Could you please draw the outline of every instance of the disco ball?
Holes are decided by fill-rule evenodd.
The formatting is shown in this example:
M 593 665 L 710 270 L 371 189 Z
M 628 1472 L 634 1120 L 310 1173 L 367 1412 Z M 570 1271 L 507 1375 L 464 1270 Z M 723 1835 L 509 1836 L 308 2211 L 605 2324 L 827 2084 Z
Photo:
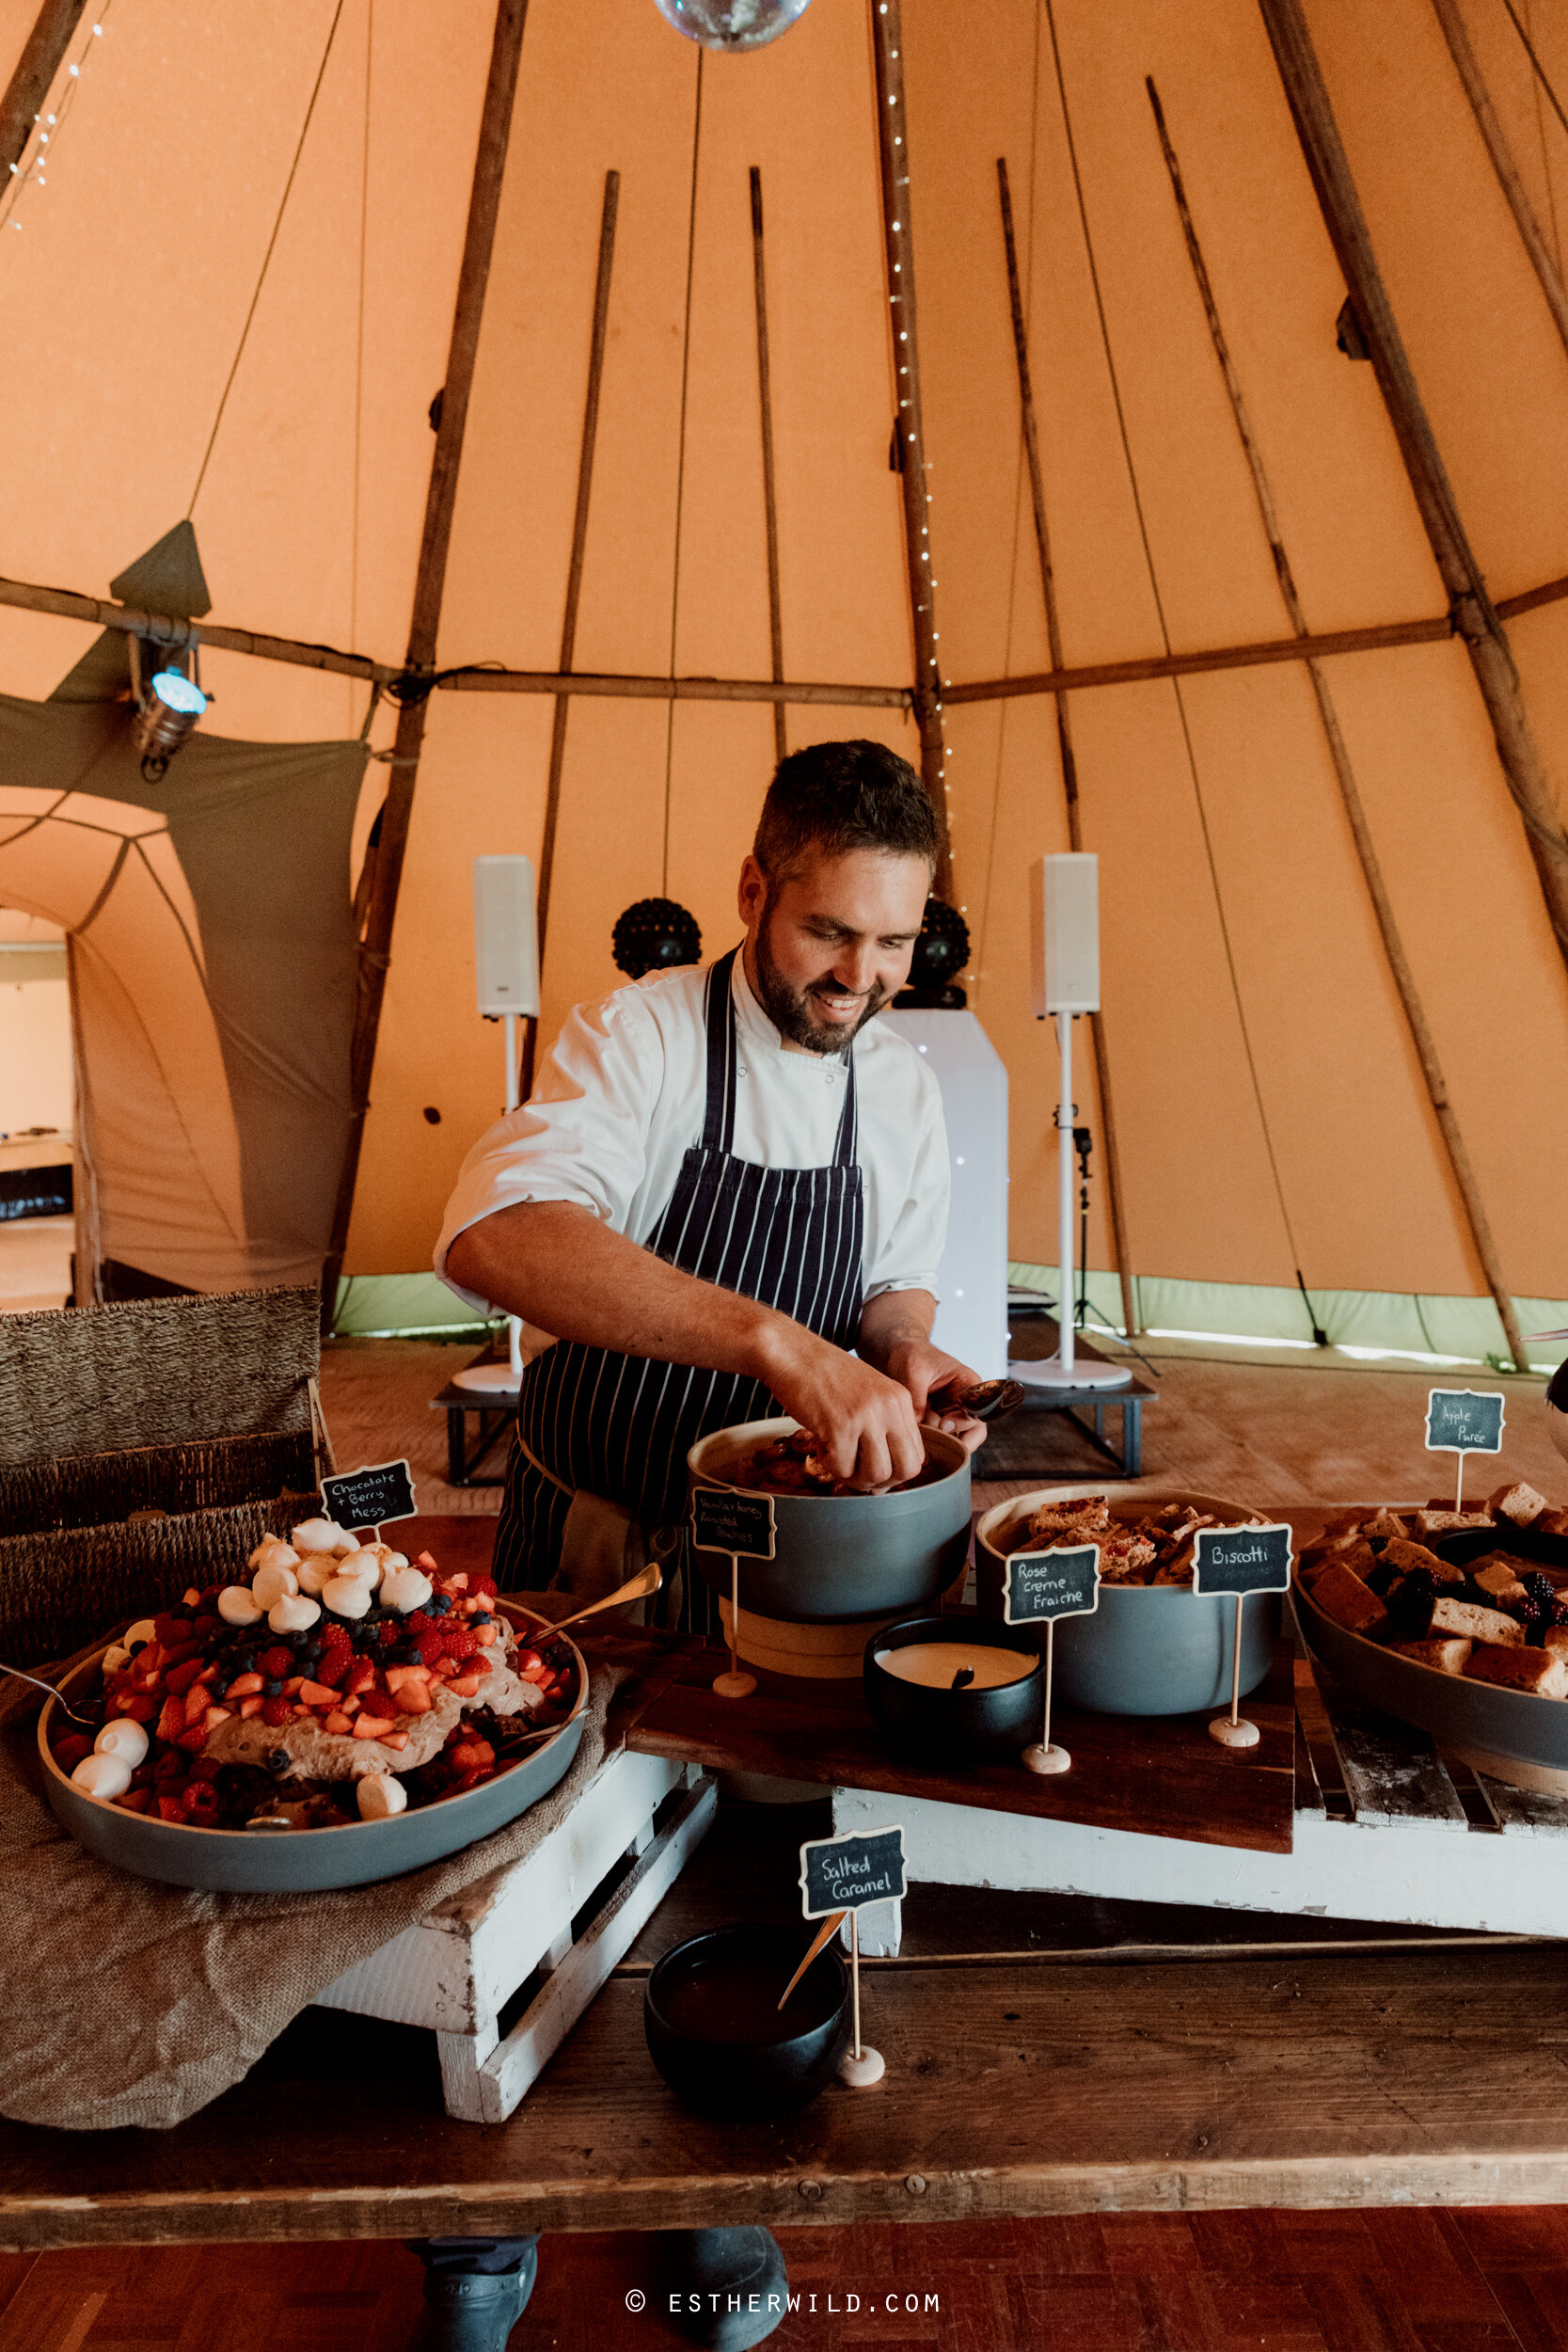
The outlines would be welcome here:
M 791 27 L 802 14 L 809 0 L 655 0 L 660 13 L 672 26 L 707 49 L 738 53 L 767 45 Z
M 1544 1410 L 1550 1439 L 1560 1454 L 1568 1458 L 1568 1360 L 1564 1360 L 1553 1374 L 1546 1389 Z

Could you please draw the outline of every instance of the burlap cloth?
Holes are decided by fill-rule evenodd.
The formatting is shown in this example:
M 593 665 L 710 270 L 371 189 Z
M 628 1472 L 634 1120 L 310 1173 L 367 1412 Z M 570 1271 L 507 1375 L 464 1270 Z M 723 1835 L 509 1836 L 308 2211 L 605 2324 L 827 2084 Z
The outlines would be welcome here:
M 594 1670 L 579 1751 L 561 1784 L 508 1827 L 436 1866 L 386 1883 L 331 1893 L 242 1895 L 182 1890 L 119 1871 L 85 1851 L 59 1825 L 45 1798 L 35 1731 L 42 1696 L 24 1684 L 0 1677 L 0 1948 L 6 1955 L 7 1984 L 0 2035 L 0 2113 L 21 2122 L 82 2130 L 175 2126 L 238 2081 L 293 2018 L 333 1981 L 453 1895 L 530 1853 L 563 1819 L 604 1758 L 606 1710 L 625 1670 Z M 39 1669 L 47 1680 L 69 1669 Z

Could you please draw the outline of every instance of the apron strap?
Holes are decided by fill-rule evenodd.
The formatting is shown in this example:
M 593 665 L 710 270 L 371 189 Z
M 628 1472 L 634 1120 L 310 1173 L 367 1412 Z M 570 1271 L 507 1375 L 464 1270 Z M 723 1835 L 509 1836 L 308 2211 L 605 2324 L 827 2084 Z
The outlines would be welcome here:
M 705 1000 L 706 1044 L 706 1090 L 703 1150 L 730 1155 L 733 1152 L 738 1055 L 732 978 L 737 947 L 715 962 L 709 973 Z M 847 1054 L 845 1099 L 834 1152 L 834 1166 L 851 1168 L 858 1163 L 858 1107 L 852 1046 Z M 721 999 L 723 1017 L 715 1018 Z

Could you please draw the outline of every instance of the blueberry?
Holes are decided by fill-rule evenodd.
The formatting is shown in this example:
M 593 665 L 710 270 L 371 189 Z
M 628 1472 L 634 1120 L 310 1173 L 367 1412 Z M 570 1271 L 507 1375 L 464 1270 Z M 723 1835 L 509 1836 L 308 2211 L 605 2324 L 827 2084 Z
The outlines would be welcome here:
M 435 1594 L 424 1605 L 426 1612 L 433 1614 L 444 1614 L 450 1613 L 452 1604 L 450 1596 Z
M 269 1753 L 265 1760 L 268 1770 L 277 1775 L 281 1775 L 288 1772 L 291 1760 L 288 1752 L 280 1747 Z
M 282 1694 L 283 1685 L 281 1678 L 268 1678 L 263 1685 L 264 1694 L 268 1697 L 276 1697 Z
M 489 1625 L 494 1622 L 493 1617 L 487 1613 L 482 1611 L 474 1613 L 468 1620 L 470 1626 L 476 1628 Z

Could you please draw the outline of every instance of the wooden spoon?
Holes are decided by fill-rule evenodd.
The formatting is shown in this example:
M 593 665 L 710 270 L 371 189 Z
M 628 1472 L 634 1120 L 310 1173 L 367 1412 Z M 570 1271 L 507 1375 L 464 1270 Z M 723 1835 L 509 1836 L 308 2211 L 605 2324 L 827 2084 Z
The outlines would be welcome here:
M 831 1915 L 824 1921 L 807 1952 L 790 1980 L 777 2006 L 781 2011 L 808 1969 L 847 1915 L 847 1910 Z
M 650 1562 L 644 1568 L 611 1594 L 553 1624 L 536 1621 L 540 1634 L 557 1633 L 596 1613 L 657 1593 L 662 1587 L 662 1573 L 657 1562 Z

